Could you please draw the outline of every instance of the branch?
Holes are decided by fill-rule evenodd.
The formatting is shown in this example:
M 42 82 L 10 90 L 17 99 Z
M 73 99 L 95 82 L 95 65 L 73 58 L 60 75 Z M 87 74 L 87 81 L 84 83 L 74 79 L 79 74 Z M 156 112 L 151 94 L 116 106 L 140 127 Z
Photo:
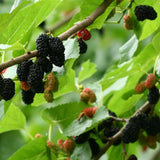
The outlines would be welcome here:
M 98 154 L 99 155 L 95 155 L 97 156 L 92 159 L 94 160 L 98 160 L 109 148 L 114 142 L 120 138 L 121 138 L 122 134 L 122 132 L 126 126 L 128 124 L 126 123 L 120 130 L 119 132 L 110 138 L 108 140 L 104 147 L 102 148 Z M 144 105 L 139 108 L 130 118 L 135 116 L 140 112 L 144 112 L 149 108 L 154 106 L 147 101 Z
M 46 34 L 48 32 L 55 32 L 55 30 L 64 25 L 72 19 L 74 15 L 79 11 L 77 10 L 72 11 L 68 16 L 67 16 L 63 19 L 54 25 L 51 29 L 45 30 Z
M 81 29 L 85 28 L 92 24 L 100 15 L 102 15 L 109 6 L 113 1 L 114 0 L 105 0 L 92 14 L 82 21 L 78 23 L 77 23 L 72 27 L 63 33 L 58 36 L 61 40 L 65 40 L 75 33 Z M 16 64 L 18 64 L 24 61 L 25 60 L 29 59 L 33 57 L 36 57 L 37 55 L 37 50 L 33 50 L 35 51 L 32 51 L 23 55 L 10 60 L 0 64 L 0 71 L 1 71 L 6 68 L 10 67 Z

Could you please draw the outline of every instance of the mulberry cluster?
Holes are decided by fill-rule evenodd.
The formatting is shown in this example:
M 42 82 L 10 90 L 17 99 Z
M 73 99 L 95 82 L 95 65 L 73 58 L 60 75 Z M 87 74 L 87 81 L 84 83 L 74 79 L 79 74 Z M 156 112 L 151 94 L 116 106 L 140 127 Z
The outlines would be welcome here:
M 147 115 L 143 114 L 145 113 L 140 113 L 138 114 L 137 115 L 137 116 L 130 118 L 129 122 L 127 123 L 125 128 L 124 129 L 122 133 L 122 141 L 125 143 L 130 143 L 130 142 L 132 143 L 136 141 L 137 141 L 137 140 L 139 136 L 140 129 L 146 129 L 147 125 L 148 118 Z
M 144 5 L 139 5 L 138 7 L 137 5 L 134 11 L 134 12 L 136 16 L 138 21 L 145 21 L 143 20 L 148 19 L 152 20 L 156 19 L 157 15 L 157 14 L 153 7 L 152 6 Z
M 22 101 L 23 99 L 24 103 L 29 104 L 33 102 L 34 97 L 35 93 L 43 93 L 44 89 L 44 85 L 43 80 L 44 72 L 41 68 L 41 67 L 38 63 L 34 63 L 30 60 L 26 60 L 18 65 L 17 70 L 17 76 L 21 84 L 21 86 L 22 92 L 21 90 L 22 96 Z
M 46 34 L 42 34 L 37 38 L 36 43 L 38 52 L 40 57 L 46 58 L 42 63 L 42 60 L 39 60 L 43 70 L 45 71 L 43 72 L 50 72 L 52 70 L 51 63 L 59 67 L 63 66 L 65 61 L 65 57 L 64 53 L 65 49 L 63 44 L 61 40 L 57 37 L 51 37 L 49 38 Z M 48 61 L 47 57 L 49 57 L 49 59 Z

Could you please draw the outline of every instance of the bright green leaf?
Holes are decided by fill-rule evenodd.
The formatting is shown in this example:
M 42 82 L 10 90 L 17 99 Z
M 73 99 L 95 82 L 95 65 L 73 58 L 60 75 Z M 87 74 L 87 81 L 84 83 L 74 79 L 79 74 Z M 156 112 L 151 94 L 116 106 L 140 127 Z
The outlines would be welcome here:
M 58 92 L 55 92 L 54 96 L 56 97 L 61 96 L 65 94 L 70 92 L 77 91 L 75 84 L 75 72 L 72 68 L 73 64 L 75 60 L 76 59 L 71 59 L 67 60 L 67 61 L 65 65 L 66 69 L 66 70 L 65 74 L 62 76 L 58 77 L 59 83 L 59 87 Z
M 0 133 L 1 133 L 12 130 L 23 129 L 25 125 L 26 121 L 24 114 L 22 113 L 20 109 L 13 104 L 11 104 L 4 117 L 0 122 Z
M 21 159 L 26 160 L 48 160 L 47 154 L 46 151 L 47 151 L 46 142 L 47 138 L 45 137 L 41 137 L 36 139 L 32 141 L 31 141 L 27 144 L 21 148 L 11 156 L 8 160 L 23 160 Z
M 134 35 L 128 40 L 130 41 L 128 41 L 119 49 L 121 54 L 122 54 L 121 60 L 121 64 L 122 63 L 129 60 L 133 57 L 135 52 L 137 49 L 138 45 L 138 41 L 135 35 Z
M 7 27 L 5 29 L 0 35 L 1 39 L 0 40 L 1 43 L 5 43 L 12 44 L 22 39 L 30 29 L 30 27 L 35 27 L 41 23 L 53 10 L 57 5 L 60 2 L 57 0 L 53 0 L 55 1 L 49 0 L 41 0 L 29 5 L 28 5 L 24 8 L 19 10 L 9 23 Z
M 24 49 L 23 45 L 19 43 L 16 43 L 12 45 L 4 44 L 0 44 L 0 51 L 3 50 L 1 51 L 6 51 L 13 50 L 11 51 L 16 50 L 24 50 Z
M 94 127 L 98 125 L 98 123 L 99 123 L 108 117 L 108 113 L 106 108 L 103 106 L 104 107 L 100 107 L 96 112 L 93 117 L 94 118 L 83 117 L 82 120 L 78 121 L 78 119 L 75 119 L 69 126 L 64 129 L 64 135 L 69 136 L 73 136 L 80 135 L 80 134 L 85 132 L 86 131 L 93 129 Z
M 77 145 L 75 149 L 74 150 L 74 151 L 71 156 L 70 159 L 71 160 L 90 160 L 92 155 L 89 143 L 87 142 L 84 143 L 80 145 Z
M 54 124 L 58 124 L 62 130 L 68 125 L 75 119 L 77 119 L 79 115 L 82 111 L 87 105 L 85 103 L 81 102 L 71 102 L 73 103 L 61 104 L 63 105 L 54 106 L 54 108 L 45 109 L 42 113 L 42 115 L 43 119 L 49 121 L 49 122 Z
M 96 65 L 94 63 L 90 62 L 90 60 L 87 61 L 82 64 L 81 72 L 80 70 L 78 81 L 79 81 L 79 83 L 88 78 L 92 76 L 97 70 L 96 69 Z
M 63 42 L 63 43 L 65 47 L 65 60 L 73 58 L 78 58 L 79 56 L 79 47 L 78 43 L 76 39 L 69 39 Z

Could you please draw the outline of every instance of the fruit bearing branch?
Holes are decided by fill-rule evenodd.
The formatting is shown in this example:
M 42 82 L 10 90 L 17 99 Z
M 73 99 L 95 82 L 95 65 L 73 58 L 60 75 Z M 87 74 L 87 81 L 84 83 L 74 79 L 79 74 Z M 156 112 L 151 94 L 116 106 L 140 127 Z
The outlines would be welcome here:
M 113 1 L 114 0 L 105 0 L 94 12 L 82 21 L 76 24 L 72 27 L 63 33 L 58 36 L 61 40 L 65 40 L 75 33 L 81 29 L 85 28 L 92 24 L 100 15 L 102 15 L 109 6 Z M 4 69 L 20 63 L 24 61 L 33 57 L 36 57 L 37 55 L 37 50 L 33 50 L 35 51 L 28 52 L 21 56 L 17 57 L 5 62 L 0 64 L 0 71 L 2 71 Z
M 126 126 L 128 124 L 126 123 L 120 130 L 119 132 L 110 138 L 109 138 L 107 143 L 105 145 L 100 151 L 99 154 L 95 155 L 97 156 L 92 159 L 94 160 L 98 160 L 109 148 L 114 142 L 122 136 L 122 132 Z M 139 108 L 129 119 L 135 116 L 140 112 L 144 112 L 148 109 L 153 107 L 154 106 L 147 101 L 144 105 Z

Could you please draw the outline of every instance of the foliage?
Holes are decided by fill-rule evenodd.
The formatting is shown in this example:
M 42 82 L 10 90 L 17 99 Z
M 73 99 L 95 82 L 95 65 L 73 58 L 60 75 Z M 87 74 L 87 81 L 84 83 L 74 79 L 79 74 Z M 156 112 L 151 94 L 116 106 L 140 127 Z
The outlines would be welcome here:
M 72 155 L 68 155 L 57 148 L 51 148 L 47 147 L 47 140 L 52 141 L 55 145 L 59 139 L 73 139 L 73 137 L 94 129 L 105 119 L 109 118 L 108 110 L 115 112 L 118 117 L 128 118 L 142 106 L 147 100 L 147 90 L 141 94 L 137 94 L 134 89 L 137 83 L 146 79 L 146 73 L 156 72 L 157 77 L 159 78 L 159 71 L 160 29 L 160 4 L 158 0 L 147 0 L 143 1 L 136 0 L 132 1 L 124 0 L 119 4 L 115 3 L 118 1 L 114 0 L 103 14 L 98 17 L 87 29 L 90 30 L 92 36 L 90 40 L 86 42 L 88 46 L 87 54 L 79 54 L 79 50 L 78 43 L 76 39 L 77 37 L 63 41 L 65 48 L 65 58 L 66 62 L 64 67 L 54 67 L 53 71 L 58 78 L 59 82 L 59 87 L 57 92 L 53 93 L 54 99 L 53 103 L 47 103 L 44 98 L 44 93 L 37 93 L 33 103 L 29 105 L 24 104 L 22 100 L 20 84 L 17 79 L 16 72 L 17 65 L 6 69 L 8 70 L 2 75 L 7 78 L 12 78 L 16 83 L 16 94 L 11 100 L 7 101 L 1 100 L 0 105 L 0 139 L 4 138 L 5 140 L 0 142 L 0 160 L 17 160 L 21 159 L 32 160 L 42 160 L 63 159 L 70 157 L 70 160 L 90 160 L 92 156 L 91 150 L 88 142 L 76 145 Z M 76 13 L 71 20 L 54 31 L 52 35 L 57 36 L 66 31 L 75 24 L 80 22 L 92 13 L 103 1 L 91 0 L 60 0 L 26 0 L 20 1 L 16 0 L 9 13 L 1 13 L 0 16 L 1 21 L 0 26 L 0 59 L 2 63 L 22 55 L 27 51 L 31 51 L 36 49 L 35 40 L 40 33 L 45 31 L 39 26 L 43 21 L 47 29 L 55 25 L 76 9 Z M 143 4 L 153 6 L 159 16 L 154 20 L 137 21 L 134 12 L 135 6 Z M 131 154 L 136 154 L 139 159 L 143 159 L 146 154 L 149 158 L 155 153 L 151 150 L 141 155 L 141 145 L 137 142 L 126 145 L 125 149 L 127 153 L 127 158 Z M 122 145 L 117 146 L 111 146 L 100 159 L 116 160 L 118 156 L 122 159 L 125 155 L 122 154 Z M 95 103 L 85 103 L 80 100 L 80 94 L 83 88 L 90 88 L 95 92 L 97 99 Z M 83 109 L 90 106 L 96 106 L 98 109 L 92 119 L 85 116 L 77 120 Z M 133 19 L 133 30 L 128 31 L 124 29 L 122 17 L 128 12 Z M 96 140 L 101 148 L 105 146 L 96 136 Z M 155 111 L 159 116 L 159 103 L 155 107 Z M 116 11 L 111 18 L 107 18 L 115 8 Z M 37 133 L 42 134 L 42 137 L 34 138 Z M 12 141 L 16 141 L 9 146 L 11 139 L 7 137 L 12 136 Z M 8 5 L 5 1 L 1 5 Z M 96 134 L 91 134 L 94 139 Z M 4 153 L 3 146 L 6 148 Z M 110 22 L 117 22 L 116 24 Z

